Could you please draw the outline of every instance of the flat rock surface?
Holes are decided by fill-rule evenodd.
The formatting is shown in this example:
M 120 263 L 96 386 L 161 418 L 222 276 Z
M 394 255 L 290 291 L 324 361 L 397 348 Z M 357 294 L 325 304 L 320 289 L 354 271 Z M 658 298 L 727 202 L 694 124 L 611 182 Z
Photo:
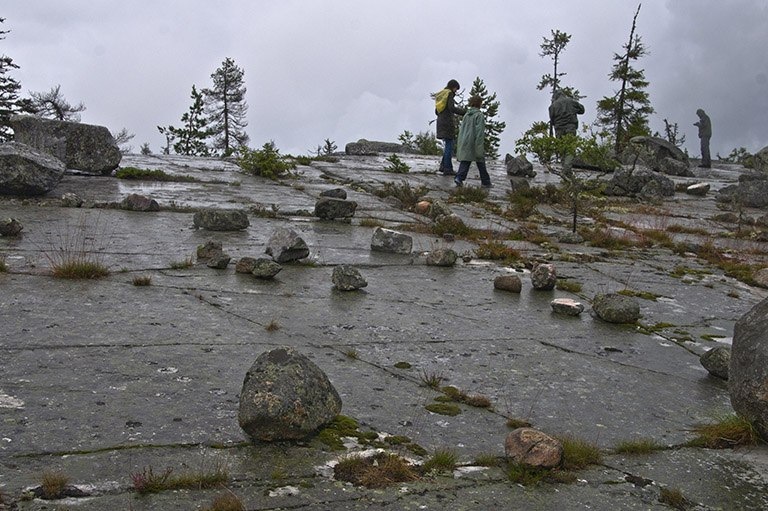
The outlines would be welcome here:
M 699 259 L 656 247 L 610 251 L 585 244 L 510 242 L 525 258 L 554 264 L 559 278 L 581 283 L 580 292 L 533 290 L 528 270 L 517 268 L 523 284 L 520 295 L 494 290 L 493 279 L 516 270 L 497 262 L 472 257 L 477 242 L 403 230 L 415 238 L 412 255 L 371 252 L 370 241 L 376 225 L 399 230 L 405 224 L 429 225 L 429 218 L 392 207 L 370 191 L 389 182 L 429 187 L 429 197 L 449 199 L 453 180 L 436 175 L 437 157 L 400 156 L 413 170 L 403 175 L 384 172 L 385 157 L 350 157 L 298 167 L 294 176 L 272 181 L 240 173 L 233 162 L 180 156 L 126 155 L 121 164 L 199 178 L 193 183 L 156 183 L 68 173 L 52 193 L 37 199 L 0 198 L 0 217 L 18 218 L 25 227 L 21 238 L 0 238 L 0 253 L 9 271 L 0 275 L 0 492 L 15 500 L 46 471 L 64 471 L 73 483 L 91 487 L 93 497 L 62 502 L 18 501 L 19 509 L 202 509 L 222 490 L 181 490 L 137 498 L 130 476 L 146 467 L 178 473 L 225 465 L 232 489 L 249 509 L 520 509 L 670 509 L 657 501 L 661 487 L 678 488 L 702 509 L 768 509 L 768 452 L 764 446 L 747 450 L 719 451 L 679 447 L 693 437 L 692 427 L 731 412 L 725 381 L 710 376 L 698 361 L 700 353 L 731 341 L 735 321 L 766 295 L 765 290 L 745 285 Z M 249 445 L 237 422 L 238 395 L 246 372 L 258 355 L 278 345 L 294 346 L 324 370 L 342 398 L 343 414 L 357 419 L 363 429 L 408 437 L 427 450 L 450 449 L 467 466 L 481 454 L 503 457 L 508 418 L 524 419 L 549 435 L 580 437 L 604 450 L 604 463 L 577 473 L 577 483 L 524 488 L 509 481 L 501 468 L 466 470 L 374 491 L 333 481 L 319 468 L 341 456 L 317 443 Z M 616 206 L 605 216 L 663 231 L 673 224 L 689 226 L 685 233 L 672 233 L 676 240 L 708 241 L 765 259 L 766 243 L 717 235 L 737 228 L 710 220 L 718 212 L 712 192 L 703 198 L 680 194 L 642 213 Z M 289 264 L 271 281 L 227 270 L 214 270 L 193 261 L 197 246 L 215 239 L 233 259 L 263 257 L 267 240 L 276 227 L 294 228 L 311 248 L 308 260 Z M 508 206 L 509 183 L 502 162 L 489 162 L 494 186 L 487 200 L 497 208 L 449 202 L 452 210 L 478 229 L 517 229 L 523 224 L 498 213 Z M 638 293 L 642 318 L 637 325 L 608 325 L 588 313 L 595 294 L 628 290 Z M 108 266 L 111 275 L 99 281 L 55 279 L 49 272 L 58 255 L 74 242 L 74 248 Z M 424 384 L 431 377 L 492 401 L 492 410 L 459 404 L 458 416 L 439 415 L 424 409 L 442 394 Z M 206 206 L 249 210 L 250 227 L 240 232 L 210 232 L 193 228 L 193 211 Z M 309 215 L 321 191 L 341 187 L 359 206 L 349 222 L 322 221 Z M 117 203 L 133 192 L 158 200 L 161 212 L 134 212 L 102 207 L 62 208 L 60 196 L 74 191 L 89 204 Z M 677 182 L 709 182 L 714 190 L 737 181 L 741 166 L 718 165 Z M 354 294 L 333 289 L 333 266 L 354 264 L 369 284 Z M 672 449 L 641 456 L 618 456 L 611 451 L 619 442 L 646 437 Z M 569 211 L 542 204 L 544 234 L 568 231 Z M 453 268 L 426 266 L 425 252 L 450 247 L 461 256 Z M 569 297 L 587 305 L 577 318 L 552 313 L 550 301 Z M 532 184 L 556 183 L 558 178 L 538 166 Z M 628 475 L 653 481 L 641 487 L 626 480 Z M 152 277 L 148 287 L 132 284 L 138 276 Z M 480 186 L 473 166 L 467 185 Z

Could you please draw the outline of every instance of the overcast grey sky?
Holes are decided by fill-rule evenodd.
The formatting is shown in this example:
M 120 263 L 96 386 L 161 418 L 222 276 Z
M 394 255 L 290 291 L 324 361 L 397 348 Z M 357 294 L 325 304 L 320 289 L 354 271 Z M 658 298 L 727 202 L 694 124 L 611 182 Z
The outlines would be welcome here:
M 12 31 L 0 43 L 0 50 L 21 67 L 11 75 L 21 82 L 23 93 L 46 91 L 58 84 L 68 101 L 87 105 L 81 121 L 106 126 L 114 132 L 124 127 L 136 135 L 132 142 L 135 151 L 145 141 L 157 153 L 165 142 L 156 125 L 180 125 L 180 116 L 189 109 L 191 86 L 210 87 L 210 76 L 228 56 L 245 71 L 251 147 L 273 139 L 283 153 L 306 154 L 329 137 L 340 146 L 360 138 L 395 142 L 399 133 L 433 130 L 433 104 L 428 96 L 454 77 L 468 91 L 474 78 L 481 77 L 500 102 L 499 118 L 508 124 L 502 136 L 501 154 L 514 151 L 514 142 L 535 120 L 546 120 L 549 95 L 535 88 L 542 74 L 551 72 L 551 61 L 539 57 L 541 39 L 556 28 L 573 36 L 561 58 L 564 84 L 574 86 L 585 95 L 582 122 L 594 122 L 597 100 L 614 92 L 616 84 L 608 80 L 613 56 L 627 40 L 637 0 L 549 0 L 538 2 L 511 0 L 390 0 L 382 3 L 363 0 L 4 0 L 0 12 L 6 20 L 1 29 Z M 754 153 L 768 143 L 768 0 L 645 0 L 640 11 L 637 31 L 651 54 L 638 61 L 650 83 L 648 90 L 656 112 L 651 118 L 651 129 L 663 131 L 663 118 L 679 124 L 691 156 L 699 155 L 695 109 L 705 108 L 713 122 L 712 155 L 743 146 Z

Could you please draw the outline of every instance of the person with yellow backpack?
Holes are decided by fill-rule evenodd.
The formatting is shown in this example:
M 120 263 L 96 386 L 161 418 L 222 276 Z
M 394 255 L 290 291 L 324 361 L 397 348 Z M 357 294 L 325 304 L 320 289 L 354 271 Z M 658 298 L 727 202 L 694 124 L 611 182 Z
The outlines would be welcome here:
M 455 176 L 452 160 L 454 147 L 456 127 L 455 122 L 455 115 L 465 115 L 466 110 L 456 105 L 454 97 L 456 93 L 460 88 L 459 82 L 451 78 L 444 89 L 432 95 L 435 100 L 435 112 L 437 116 L 436 127 L 436 138 L 443 140 L 444 148 L 443 155 L 439 171 L 445 176 Z

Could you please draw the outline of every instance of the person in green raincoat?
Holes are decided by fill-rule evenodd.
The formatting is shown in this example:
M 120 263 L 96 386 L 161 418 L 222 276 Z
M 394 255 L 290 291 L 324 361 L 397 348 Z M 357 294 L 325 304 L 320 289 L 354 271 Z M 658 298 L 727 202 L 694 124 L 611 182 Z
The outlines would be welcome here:
M 457 142 L 457 158 L 460 162 L 458 172 L 454 179 L 456 186 L 462 186 L 467 177 L 470 165 L 474 161 L 477 165 L 479 171 L 482 187 L 488 188 L 493 187 L 485 163 L 485 151 L 484 147 L 485 131 L 485 118 L 480 109 L 482 105 L 482 98 L 478 96 L 472 96 L 468 102 L 468 109 L 461 122 Z

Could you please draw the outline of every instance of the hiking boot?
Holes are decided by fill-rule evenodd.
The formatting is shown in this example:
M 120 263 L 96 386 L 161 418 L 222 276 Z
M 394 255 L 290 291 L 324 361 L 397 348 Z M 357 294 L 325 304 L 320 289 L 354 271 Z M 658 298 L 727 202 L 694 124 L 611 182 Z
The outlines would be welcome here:
M 454 184 L 455 182 L 456 187 L 461 187 L 463 186 L 462 182 L 457 179 L 454 179 Z
M 492 183 L 489 183 L 485 184 L 481 184 L 481 187 L 484 188 L 488 189 L 493 187 L 493 185 Z
M 455 176 L 456 174 L 456 172 L 450 169 L 446 170 L 443 170 L 442 173 L 443 176 Z

